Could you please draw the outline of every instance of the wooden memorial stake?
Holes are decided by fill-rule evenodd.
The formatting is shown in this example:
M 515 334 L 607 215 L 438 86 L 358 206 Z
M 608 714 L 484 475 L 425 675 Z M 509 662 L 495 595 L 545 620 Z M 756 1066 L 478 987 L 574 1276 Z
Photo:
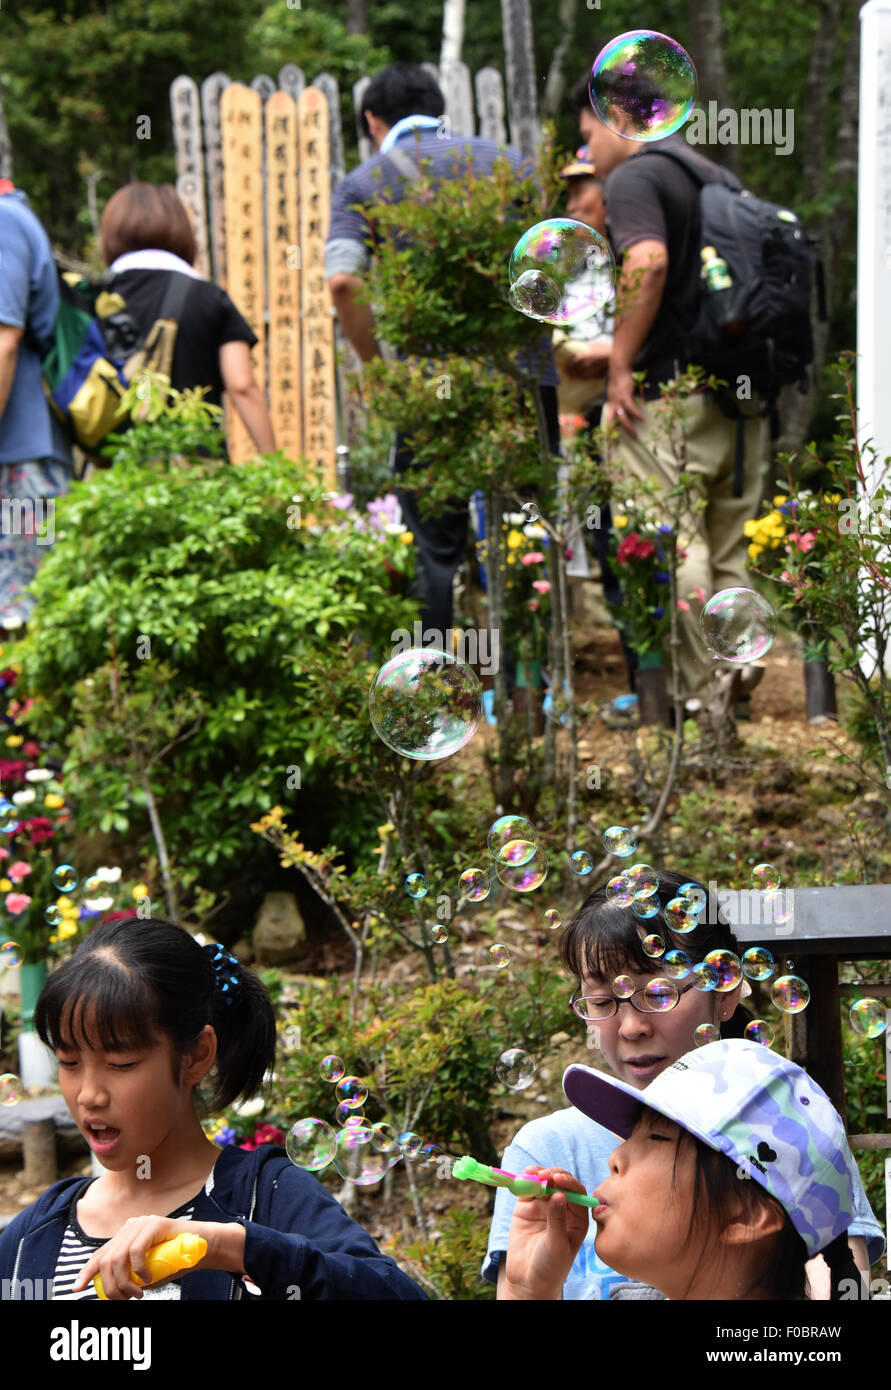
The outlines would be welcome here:
M 300 143 L 299 164 L 300 171 L 299 200 L 300 222 L 303 386 L 304 454 L 315 466 L 325 487 L 333 491 L 336 486 L 336 442 L 333 325 L 329 296 L 323 268 L 323 254 L 329 220 L 330 186 L 328 163 L 328 111 L 325 96 L 317 87 L 307 87 L 298 101 Z
M 225 73 L 218 72 L 205 79 L 201 87 L 201 101 L 203 120 L 208 203 L 209 207 L 210 257 L 213 275 L 216 282 L 225 288 L 227 283 L 225 253 L 225 230 L 222 143 L 220 104 L 222 94 L 231 81 Z
M 277 89 L 276 81 L 269 76 L 264 74 L 259 74 L 253 78 L 250 85 L 252 90 L 258 92 L 265 107 L 269 99 Z
M 529 0 L 502 0 L 503 32 L 506 62 L 508 106 L 511 144 L 525 156 L 535 156 L 540 140 L 540 131 L 537 115 L 535 62 L 532 39 L 532 29 Z
M 298 459 L 303 452 L 301 405 L 300 284 L 302 252 L 298 224 L 298 143 L 297 108 L 294 98 L 284 91 L 276 91 L 267 101 L 264 114 L 266 132 L 269 323 L 269 352 L 270 410 L 277 447 L 289 458 Z
M 360 162 L 364 162 L 372 156 L 374 149 L 370 138 L 364 134 L 361 122 L 362 104 L 365 91 L 371 80 L 369 77 L 363 77 L 353 84 L 353 99 L 356 118 L 356 125 L 358 144 L 358 150 Z
M 196 244 L 195 268 L 206 279 L 209 275 L 209 260 L 207 236 L 207 223 L 204 190 L 204 164 L 202 147 L 199 93 L 196 83 L 188 75 L 180 75 L 171 84 L 170 95 L 177 168 L 177 192 L 191 214 Z
M 330 185 L 332 194 L 345 174 L 345 160 L 338 85 L 335 78 L 330 73 L 321 73 L 314 80 L 312 85 L 320 90 L 327 100 L 329 116 L 328 136 Z
M 476 104 L 479 120 L 478 136 L 504 144 L 508 143 L 504 117 L 504 100 L 501 74 L 494 67 L 486 67 L 477 72 L 475 79 Z
M 3 93 L 2 84 L 0 84 L 0 178 L 12 180 L 13 176 L 13 168 L 12 151 L 3 106 Z
M 259 339 L 251 354 L 258 382 L 265 382 L 264 282 L 262 148 L 262 101 L 258 93 L 239 83 L 232 83 L 222 93 L 220 108 L 223 136 L 224 193 L 227 279 L 227 292 Z M 227 428 L 230 456 L 233 462 L 243 462 L 254 457 L 256 450 L 245 427 L 229 401 L 227 413 Z
M 475 131 L 471 83 L 469 70 L 464 62 L 452 61 L 444 71 L 440 83 L 445 101 L 449 132 L 452 137 L 461 136 L 473 136 Z
M 299 66 L 290 63 L 284 65 L 280 70 L 278 76 L 279 89 L 286 92 L 297 102 L 306 84 L 304 73 Z

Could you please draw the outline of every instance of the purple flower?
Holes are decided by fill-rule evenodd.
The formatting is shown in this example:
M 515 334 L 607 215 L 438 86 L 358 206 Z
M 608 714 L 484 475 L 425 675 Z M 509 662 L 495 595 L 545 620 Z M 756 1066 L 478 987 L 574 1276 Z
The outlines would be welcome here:
M 367 506 L 367 511 L 374 526 L 381 529 L 388 524 L 395 524 L 400 511 L 398 499 L 392 491 L 380 499 L 373 499 Z
M 656 574 L 656 582 L 660 584 L 668 584 L 670 581 L 670 576 L 668 572 L 663 571 Z
M 661 606 L 655 606 L 653 610 L 653 614 L 656 619 L 660 618 L 664 615 L 665 609 Z
M 671 534 L 672 528 L 667 524 L 663 524 L 659 526 L 659 532 L 662 534 Z
M 348 510 L 353 507 L 354 497 L 353 493 L 347 493 L 330 498 L 331 505 L 337 509 Z
M 236 1132 L 234 1128 L 230 1126 L 226 1126 L 219 1131 L 215 1136 L 214 1141 L 217 1145 L 222 1146 L 232 1145 L 236 1137 Z

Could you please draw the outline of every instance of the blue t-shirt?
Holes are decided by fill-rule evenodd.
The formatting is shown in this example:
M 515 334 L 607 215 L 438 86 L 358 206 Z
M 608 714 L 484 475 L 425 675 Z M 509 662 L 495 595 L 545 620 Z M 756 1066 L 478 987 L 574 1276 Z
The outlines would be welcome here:
M 30 330 L 41 343 L 51 336 L 58 308 L 57 275 L 48 238 L 22 191 L 16 190 L 0 196 L 0 324 Z M 19 342 L 17 364 L 10 393 L 0 421 L 0 465 L 50 459 L 68 465 L 70 452 L 48 406 L 43 387 L 40 359 L 23 338 Z
M 608 1155 L 623 1141 L 572 1106 L 524 1125 L 504 1153 L 501 1166 L 509 1172 L 520 1173 L 528 1165 L 563 1168 L 577 1177 L 589 1194 L 609 1175 Z M 563 1299 L 581 1301 L 611 1298 L 611 1289 L 631 1282 L 598 1259 L 594 1247 L 597 1226 L 591 1221 L 588 1234 L 577 1255 L 563 1289 Z M 497 1282 L 499 1256 L 507 1250 L 509 1229 L 516 1198 L 504 1189 L 498 1189 L 482 1274 L 489 1282 Z M 855 1164 L 854 1175 L 854 1220 L 849 1228 L 849 1235 L 864 1236 L 871 1264 L 880 1259 L 885 1247 L 884 1235 L 871 1209 Z

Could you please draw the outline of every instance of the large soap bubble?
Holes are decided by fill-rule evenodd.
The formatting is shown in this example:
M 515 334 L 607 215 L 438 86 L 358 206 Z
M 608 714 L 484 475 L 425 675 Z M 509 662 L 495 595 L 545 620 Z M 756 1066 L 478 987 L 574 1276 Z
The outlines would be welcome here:
M 285 1146 L 288 1157 L 292 1163 L 310 1171 L 318 1171 L 326 1166 L 331 1160 L 335 1152 L 336 1140 L 335 1132 L 323 1121 L 315 1117 L 309 1117 L 298 1121 L 291 1127 L 286 1138 Z
M 567 218 L 553 218 L 536 224 L 523 233 L 513 250 L 509 264 L 510 287 L 509 298 L 513 306 L 528 317 L 561 327 L 572 326 L 592 317 L 611 301 L 615 287 L 615 263 L 609 245 L 602 236 L 586 224 Z
M 698 90 L 697 74 L 689 55 L 679 43 L 660 32 L 640 29 L 626 32 L 611 40 L 596 57 L 589 82 L 589 96 L 595 113 L 606 126 L 625 138 L 642 142 L 658 141 L 678 130 L 691 114 Z
M 700 628 L 703 639 L 713 656 L 735 664 L 745 664 L 759 659 L 772 647 L 776 632 L 776 616 L 768 601 L 755 591 L 747 588 L 738 587 L 721 590 L 708 599 L 700 613 Z
M 474 734 L 482 714 L 482 686 L 471 668 L 444 651 L 433 648 L 409 648 L 391 659 L 375 675 L 369 694 L 369 714 L 375 730 L 384 743 L 400 755 L 420 760 L 433 760 L 447 757 L 465 745 Z

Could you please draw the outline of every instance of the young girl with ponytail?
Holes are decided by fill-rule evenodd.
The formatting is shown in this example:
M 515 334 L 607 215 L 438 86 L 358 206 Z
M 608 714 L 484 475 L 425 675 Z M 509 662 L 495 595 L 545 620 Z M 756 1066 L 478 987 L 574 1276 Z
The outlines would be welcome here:
M 93 1276 L 99 1274 L 108 1299 L 155 1297 L 212 1300 L 425 1299 L 425 1295 L 345 1212 L 313 1175 L 292 1165 L 281 1147 L 264 1145 L 252 1151 L 216 1146 L 204 1135 L 196 1108 L 196 1090 L 205 1077 L 211 1081 L 210 1110 L 218 1111 L 255 1093 L 275 1061 L 275 1015 L 264 985 L 218 946 L 201 947 L 187 931 L 167 921 L 131 919 L 100 925 L 49 978 L 35 1009 L 36 1032 L 58 1055 L 62 1093 L 74 1120 L 105 1171 L 97 1178 L 71 1178 L 55 1183 L 0 1234 L 0 1276 L 5 1297 L 22 1298 L 41 1279 L 53 1298 L 94 1299 Z M 149 1285 L 146 1250 L 182 1233 L 204 1237 L 208 1250 L 193 1269 L 152 1290 L 133 1283 L 131 1271 Z

